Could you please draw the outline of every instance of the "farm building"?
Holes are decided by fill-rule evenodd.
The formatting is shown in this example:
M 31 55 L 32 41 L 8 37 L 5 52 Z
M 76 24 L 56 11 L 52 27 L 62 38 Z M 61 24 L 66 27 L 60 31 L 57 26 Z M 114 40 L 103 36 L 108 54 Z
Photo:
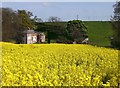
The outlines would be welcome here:
M 37 43 L 45 42 L 45 34 L 43 33 L 37 32 L 33 30 L 26 30 L 22 33 L 24 33 L 23 38 L 23 43 L 25 44 L 29 44 L 36 43 L 39 42 Z

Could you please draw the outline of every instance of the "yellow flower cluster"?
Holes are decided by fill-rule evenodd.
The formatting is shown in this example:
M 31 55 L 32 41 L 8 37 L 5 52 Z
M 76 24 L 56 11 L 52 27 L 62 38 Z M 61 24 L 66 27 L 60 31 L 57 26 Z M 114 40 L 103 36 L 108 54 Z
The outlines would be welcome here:
M 6 43 L 2 43 L 2 86 L 118 86 L 118 50 L 107 48 L 91 46 L 92 45 L 72 44 L 21 44 L 17 45 L 17 44 Z

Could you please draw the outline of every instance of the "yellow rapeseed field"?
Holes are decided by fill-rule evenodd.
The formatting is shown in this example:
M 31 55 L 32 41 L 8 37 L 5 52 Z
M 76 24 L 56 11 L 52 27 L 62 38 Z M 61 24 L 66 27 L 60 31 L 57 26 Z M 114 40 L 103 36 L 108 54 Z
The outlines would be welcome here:
M 20 44 L 4 43 L 0 43 L 0 46 L 2 46 L 2 86 L 118 86 L 118 50 L 107 48 L 91 46 L 92 45 L 72 44 Z

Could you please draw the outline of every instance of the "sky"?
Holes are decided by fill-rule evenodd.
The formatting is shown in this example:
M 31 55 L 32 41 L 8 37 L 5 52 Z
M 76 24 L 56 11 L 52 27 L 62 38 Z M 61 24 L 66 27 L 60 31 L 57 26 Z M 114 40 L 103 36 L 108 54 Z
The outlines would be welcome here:
M 0 1 L 5 2 L 109 2 L 120 1 L 118 0 L 0 0 Z
M 74 20 L 77 19 L 77 15 L 78 15 L 78 19 L 80 20 L 95 21 L 103 21 L 110 20 L 111 16 L 113 16 L 113 5 L 116 3 L 114 2 L 2 2 L 2 7 L 6 7 L 11 8 L 14 10 L 18 10 L 18 9 L 31 11 L 32 12 L 34 16 L 36 16 L 40 18 L 44 21 L 48 21 L 48 18 L 51 16 L 55 16 L 61 18 L 62 21 Z

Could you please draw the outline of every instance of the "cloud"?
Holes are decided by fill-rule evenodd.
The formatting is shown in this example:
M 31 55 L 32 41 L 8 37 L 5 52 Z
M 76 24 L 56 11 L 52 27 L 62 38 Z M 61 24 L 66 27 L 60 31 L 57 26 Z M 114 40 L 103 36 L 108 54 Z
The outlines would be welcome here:
M 52 5 L 48 2 L 42 2 L 40 3 L 44 6 L 49 6 Z
M 51 6 L 51 2 L 39 2 L 40 4 L 41 5 L 45 7 Z

